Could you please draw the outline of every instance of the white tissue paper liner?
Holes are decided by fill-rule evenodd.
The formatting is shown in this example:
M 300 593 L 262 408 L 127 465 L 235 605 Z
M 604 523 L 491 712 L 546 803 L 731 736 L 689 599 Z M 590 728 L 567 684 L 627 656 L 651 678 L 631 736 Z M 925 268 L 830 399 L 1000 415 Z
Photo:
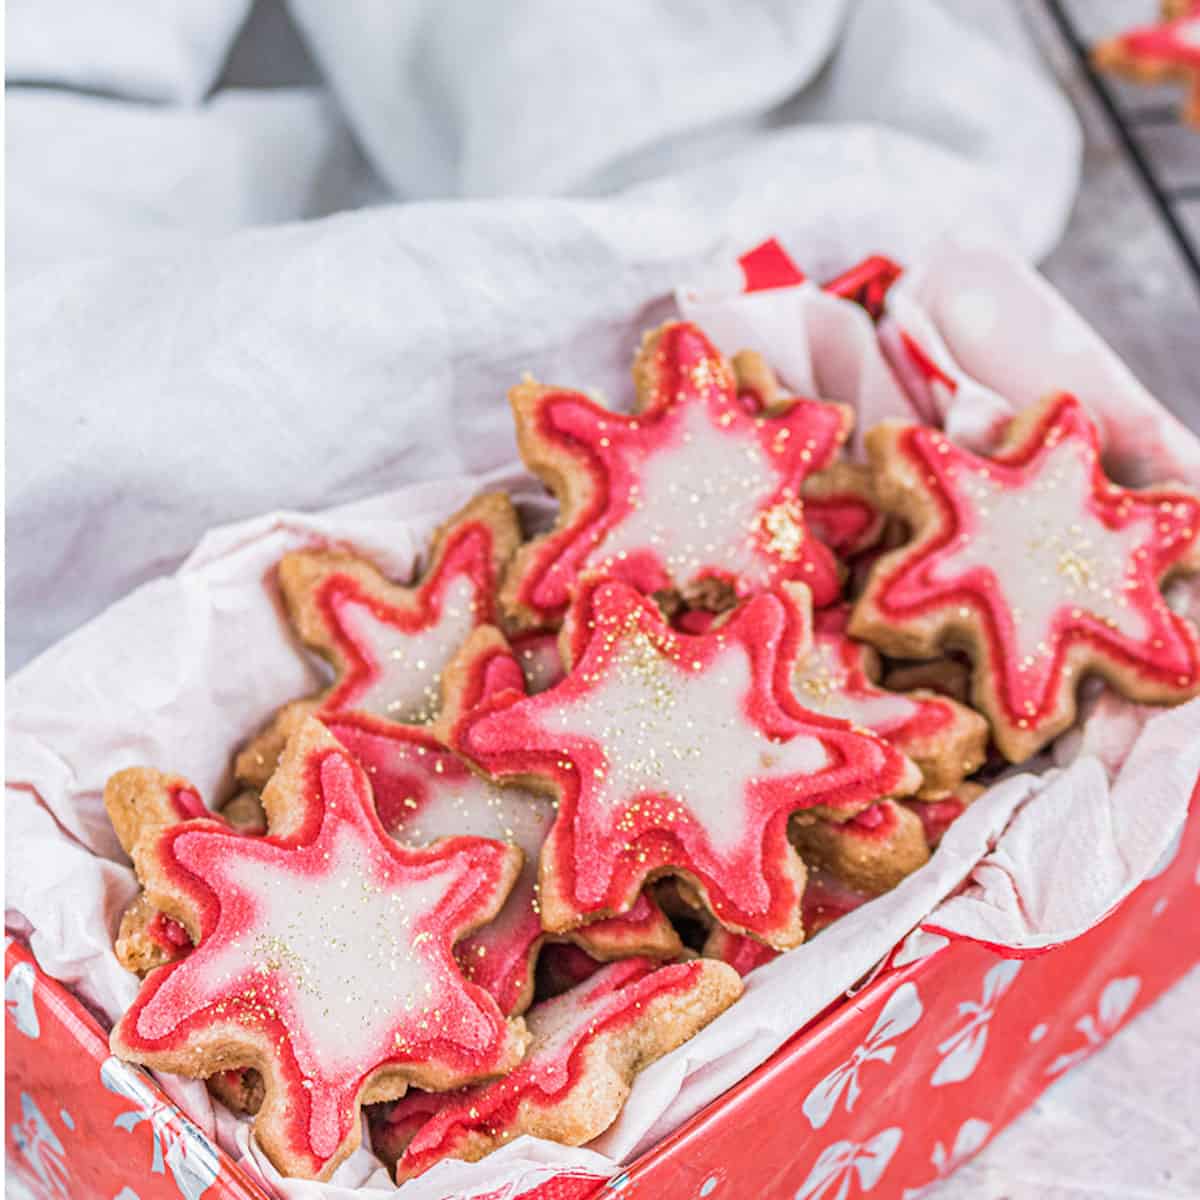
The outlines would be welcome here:
M 111 938 L 136 886 L 102 810 L 102 788 L 108 775 L 126 765 L 153 764 L 190 777 L 209 801 L 228 790 L 230 753 L 281 701 L 313 690 L 319 681 L 288 633 L 272 594 L 269 572 L 282 553 L 317 537 L 350 540 L 400 578 L 411 573 L 432 529 L 475 492 L 490 485 L 510 487 L 525 508 L 548 509 L 538 486 L 516 471 L 488 477 L 421 484 L 317 515 L 274 514 L 212 531 L 176 575 L 144 586 L 41 656 L 8 684 L 8 923 L 27 935 L 39 964 L 111 1021 L 127 1006 L 138 985 L 112 955 Z M 342 1200 L 358 1189 L 422 1200 L 487 1192 L 518 1196 L 559 1170 L 602 1177 L 651 1146 L 745 1075 L 898 947 L 906 962 L 961 936 L 1028 953 L 1074 937 L 1095 924 L 1161 863 L 1181 827 L 1200 768 L 1200 701 L 1158 713 L 1099 690 L 1081 730 L 1060 740 L 1041 775 L 1027 769 L 994 786 L 952 826 L 930 863 L 889 893 L 844 917 L 814 940 L 752 972 L 743 998 L 694 1039 L 641 1074 L 619 1119 L 589 1149 L 572 1149 L 524 1136 L 478 1164 L 445 1162 L 398 1190 L 366 1148 L 350 1158 L 327 1185 L 281 1179 L 257 1149 L 247 1125 L 213 1103 L 201 1083 L 160 1076 L 171 1096 L 250 1173 L 283 1196 Z M 896 284 L 880 339 L 861 310 L 808 284 L 749 295 L 682 291 L 677 298 L 682 315 L 699 320 L 726 354 L 748 346 L 764 350 L 789 389 L 843 400 L 860 410 L 859 428 L 892 415 L 943 420 L 957 435 L 985 448 L 1000 416 L 1051 390 L 1073 389 L 1103 424 L 1107 459 L 1126 482 L 1176 477 L 1200 483 L 1200 443 L 1154 401 L 1056 293 L 1028 268 L 992 248 L 948 244 Z M 931 391 L 924 376 L 915 373 L 901 331 L 956 385 Z M 1194 587 L 1176 602 L 1197 611 Z

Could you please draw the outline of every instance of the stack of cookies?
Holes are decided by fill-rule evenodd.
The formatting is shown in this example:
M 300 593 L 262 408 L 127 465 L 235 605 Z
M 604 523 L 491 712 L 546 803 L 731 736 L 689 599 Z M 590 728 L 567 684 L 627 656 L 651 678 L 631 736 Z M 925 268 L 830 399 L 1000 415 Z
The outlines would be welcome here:
M 228 1106 L 253 1115 L 258 1142 L 282 1173 L 324 1179 L 359 1145 L 365 1105 L 374 1149 L 403 1181 L 445 1157 L 474 1160 L 523 1133 L 581 1145 L 614 1121 L 639 1070 L 689 1038 L 738 999 L 743 975 L 916 871 L 993 771 L 1031 758 L 1074 721 L 1077 684 L 1090 673 L 1136 701 L 1170 705 L 1200 694 L 1200 636 L 1159 590 L 1175 572 L 1200 569 L 1200 498 L 1176 485 L 1129 492 L 1104 477 L 1097 431 L 1075 398 L 1053 395 L 1012 421 L 993 457 L 970 454 L 932 427 L 889 423 L 866 432 L 867 466 L 842 457 L 854 414 L 842 405 L 783 396 L 763 359 L 747 351 L 729 364 L 695 325 L 673 322 L 647 336 L 634 364 L 635 406 L 618 414 L 581 393 L 524 382 L 510 393 L 521 455 L 560 502 L 554 528 L 526 541 L 507 495 L 482 494 L 439 530 L 420 580 L 397 584 L 347 547 L 317 546 L 284 557 L 277 578 L 296 636 L 332 668 L 325 691 L 286 702 L 235 758 L 236 795 L 212 813 L 185 779 L 138 767 L 110 779 L 106 806 L 145 890 L 122 920 L 116 953 L 145 983 L 111 1036 L 118 1056 L 203 1079 Z

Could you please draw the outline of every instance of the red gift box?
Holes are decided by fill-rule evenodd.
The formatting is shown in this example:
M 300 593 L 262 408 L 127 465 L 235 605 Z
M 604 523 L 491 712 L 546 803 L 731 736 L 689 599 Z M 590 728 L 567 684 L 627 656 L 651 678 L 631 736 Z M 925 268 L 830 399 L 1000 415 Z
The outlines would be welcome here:
M 605 1197 L 793 1197 L 797 1200 L 907 1199 L 972 1156 L 1045 1089 L 1200 961 L 1194 890 L 1200 883 L 1200 782 L 1185 827 L 1168 861 L 1088 933 L 1047 950 L 1024 955 L 954 936 L 938 950 L 904 966 L 888 965 L 858 991 L 832 1005 L 753 1072 L 611 1180 L 577 1170 L 547 1169 L 519 1186 L 471 1192 L 470 1200 L 601 1200 Z M 38 1196 L 76 1200 L 195 1200 L 231 1197 L 267 1200 L 268 1193 L 188 1119 L 145 1071 L 112 1058 L 103 1027 L 69 991 L 42 972 L 20 940 L 9 939 L 6 951 L 8 1158 Z M 876 316 L 900 268 L 876 256 L 823 285 Z M 747 292 L 793 286 L 805 277 L 773 240 L 739 259 Z
M 1019 959 L 975 942 L 957 940 L 907 966 L 887 969 L 796 1035 L 767 1062 L 612 1180 L 568 1171 L 519 1194 L 531 1200 L 669 1196 L 676 1200 L 793 1196 L 798 1200 L 898 1199 L 955 1169 L 1062 1076 L 1200 961 L 1200 931 L 1195 920 L 1195 890 L 1200 882 L 1200 783 L 1172 859 L 1087 934 L 1042 953 Z M 7 1154 L 37 1195 L 53 1200 L 264 1200 L 265 1193 L 175 1107 L 147 1073 L 111 1058 L 104 1029 L 74 996 L 40 971 L 24 944 L 10 938 L 6 952 Z

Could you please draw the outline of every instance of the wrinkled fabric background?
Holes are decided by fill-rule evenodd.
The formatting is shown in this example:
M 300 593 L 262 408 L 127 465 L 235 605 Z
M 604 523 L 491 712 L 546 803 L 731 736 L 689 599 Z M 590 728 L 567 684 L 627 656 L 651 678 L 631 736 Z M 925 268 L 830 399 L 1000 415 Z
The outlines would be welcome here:
M 197 103 L 197 80 L 217 78 L 246 5 L 224 0 L 123 0 L 120 56 L 108 72 L 83 71 L 75 26 L 88 4 L 49 0 L 10 10 L 10 81 L 9 97 L 8 664 L 9 671 L 139 583 L 178 564 L 208 526 L 280 506 L 308 508 L 356 499 L 406 482 L 492 468 L 516 457 L 502 392 L 525 371 L 620 393 L 635 339 L 673 289 L 774 232 L 819 277 L 879 249 L 909 260 L 950 228 L 988 226 L 1032 259 L 1047 251 L 1061 232 L 1077 182 L 1079 135 L 1068 107 L 1049 82 L 982 39 L 963 9 L 928 0 L 638 4 L 572 3 L 568 21 L 556 1 L 292 4 L 291 10 L 327 82 L 299 88 L 223 88 Z M 95 28 L 85 39 L 96 58 L 111 38 Z M 262 70 L 271 68 L 270 43 L 257 52 Z
M 507 4 L 292 0 L 286 9 L 303 40 L 279 59 L 282 7 L 240 0 L 117 0 L 100 8 L 68 0 L 13 0 L 8 9 L 8 670 L 12 671 L 138 584 L 176 567 L 210 525 L 281 507 L 316 508 L 511 461 L 515 453 L 501 392 L 524 371 L 620 395 L 639 330 L 662 313 L 674 286 L 719 272 L 744 248 L 773 233 L 819 278 L 876 249 L 911 261 L 949 231 L 985 227 L 1034 262 L 1059 238 L 1076 188 L 1080 140 L 1068 106 L 1036 70 L 997 51 L 979 30 L 1002 4 L 896 0 L 607 5 L 526 0 Z M 1080 1196 L 1146 1162 L 1146 1196 L 1180 1195 L 1186 1173 L 1162 1168 L 1196 1133 L 1168 1116 L 1194 1108 L 1196 1084 L 1170 1052 L 1186 1025 L 1168 1000 L 1039 1103 L 1040 1119 L 1026 1119 L 938 1193 L 948 1196 Z M 1163 1105 L 1116 1102 L 1151 1063 Z

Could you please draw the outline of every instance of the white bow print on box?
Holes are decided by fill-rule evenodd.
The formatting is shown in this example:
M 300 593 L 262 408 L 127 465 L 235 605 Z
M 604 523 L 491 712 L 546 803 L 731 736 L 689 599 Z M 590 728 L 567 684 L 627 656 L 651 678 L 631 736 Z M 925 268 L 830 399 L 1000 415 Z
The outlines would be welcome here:
M 1020 960 L 1008 959 L 995 964 L 984 976 L 982 996 L 980 1002 L 961 1002 L 958 1007 L 959 1014 L 968 1018 L 959 1029 L 936 1047 L 942 1057 L 931 1078 L 931 1085 L 935 1087 L 963 1081 L 973 1074 L 981 1058 L 986 1045 L 989 1025 L 1000 999 L 1012 984 L 1021 967 Z
M 905 1188 L 902 1200 L 914 1200 L 925 1192 L 934 1182 L 949 1175 L 982 1148 L 991 1131 L 991 1124 L 978 1118 L 970 1118 L 962 1124 L 956 1136 L 952 1149 L 948 1151 L 940 1140 L 936 1143 L 930 1159 L 937 1173 L 929 1182 L 916 1188 Z
M 1130 1009 L 1140 989 L 1140 979 L 1135 976 L 1112 979 L 1102 991 L 1096 1015 L 1087 1014 L 1076 1021 L 1075 1028 L 1084 1034 L 1085 1044 L 1076 1050 L 1056 1057 L 1047 1067 L 1046 1074 L 1053 1076 L 1068 1070 L 1115 1033 Z
M 156 1096 L 141 1072 L 111 1056 L 102 1063 L 100 1075 L 103 1086 L 109 1091 L 134 1101 L 137 1107 L 118 1116 L 113 1124 L 129 1133 L 143 1121 L 150 1121 L 153 1135 L 153 1155 L 151 1171 L 160 1175 L 168 1168 L 184 1200 L 197 1200 L 212 1186 L 219 1172 L 218 1152 L 201 1131 L 173 1107 Z
M 5 984 L 5 1001 L 6 1007 L 18 1030 L 32 1040 L 40 1037 L 40 1027 L 34 999 L 34 968 L 30 962 L 18 962 L 7 977 Z
M 869 1061 L 892 1062 L 897 1048 L 890 1043 L 914 1027 L 921 1017 L 923 1009 L 915 985 L 906 981 L 888 999 L 863 1043 L 855 1050 L 851 1057 L 818 1083 L 804 1100 L 803 1111 L 814 1129 L 822 1128 L 836 1108 L 841 1095 L 845 1091 L 845 1110 L 851 1112 L 862 1089 L 859 1079 L 861 1068 Z
M 857 1175 L 858 1186 L 862 1193 L 871 1191 L 878 1182 L 902 1140 L 902 1131 L 897 1126 L 883 1131 L 864 1143 L 842 1141 L 832 1144 L 821 1153 L 804 1183 L 796 1194 L 795 1200 L 848 1200 Z
M 31 1096 L 23 1092 L 20 1097 L 21 1109 L 21 1122 L 11 1125 L 12 1142 L 41 1182 L 48 1194 L 68 1200 L 72 1194 L 69 1188 L 70 1174 L 66 1165 L 64 1148 L 60 1140 Z

